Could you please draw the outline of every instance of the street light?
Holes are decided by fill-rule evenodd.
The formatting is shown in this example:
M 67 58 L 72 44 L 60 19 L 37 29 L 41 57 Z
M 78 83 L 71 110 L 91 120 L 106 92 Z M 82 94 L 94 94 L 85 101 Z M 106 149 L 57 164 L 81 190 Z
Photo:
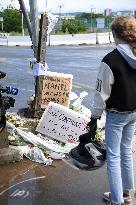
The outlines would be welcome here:
M 60 4 L 58 5 L 59 9 L 59 30 L 61 30 L 61 10 L 63 6 L 63 4 Z
M 22 32 L 22 36 L 24 36 L 24 18 L 22 9 L 20 8 L 19 12 L 20 10 L 21 19 L 21 26 Z
M 93 17 L 92 19 L 93 10 L 96 9 L 92 6 L 94 5 L 91 5 L 91 32 L 93 29 L 93 21 L 92 23 Z
M 21 15 L 22 15 L 22 36 L 24 36 L 24 20 L 23 11 Z

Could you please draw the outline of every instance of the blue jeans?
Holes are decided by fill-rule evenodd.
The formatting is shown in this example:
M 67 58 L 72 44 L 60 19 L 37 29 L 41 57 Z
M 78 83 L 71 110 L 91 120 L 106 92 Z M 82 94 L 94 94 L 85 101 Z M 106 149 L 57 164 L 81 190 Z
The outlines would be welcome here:
M 132 139 L 134 135 L 135 126 L 136 120 L 136 112 L 131 113 L 127 114 L 122 114 L 108 111 L 106 114 L 106 119 L 105 136 L 107 155 L 107 171 L 111 194 L 111 199 L 113 203 L 122 203 L 124 202 L 123 197 L 123 190 L 129 190 L 134 189 L 134 178 L 133 169 L 132 148 Z

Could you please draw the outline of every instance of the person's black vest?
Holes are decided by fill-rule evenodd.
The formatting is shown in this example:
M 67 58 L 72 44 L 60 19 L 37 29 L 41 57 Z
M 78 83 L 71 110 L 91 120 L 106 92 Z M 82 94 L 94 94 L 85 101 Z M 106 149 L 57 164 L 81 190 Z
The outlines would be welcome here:
M 117 49 L 115 49 L 104 57 L 102 61 L 103 62 L 104 62 L 109 66 L 112 71 L 114 78 L 114 83 L 112 87 L 111 94 L 109 98 L 106 103 L 106 109 L 109 110 L 114 110 L 120 112 L 129 112 L 136 111 L 136 69 L 133 69 L 123 57 L 119 52 Z

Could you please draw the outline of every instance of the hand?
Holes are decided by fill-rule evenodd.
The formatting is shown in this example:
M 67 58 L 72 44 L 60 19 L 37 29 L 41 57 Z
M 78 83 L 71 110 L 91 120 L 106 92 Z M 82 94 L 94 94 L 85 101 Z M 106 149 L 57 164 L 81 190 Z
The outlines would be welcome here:
M 15 99 L 11 97 L 7 97 L 9 98 L 9 101 L 10 107 L 14 107 L 15 101 Z
M 91 118 L 91 119 L 89 123 L 87 124 L 87 128 L 89 132 L 96 132 L 97 128 L 97 119 L 92 117 Z
M 6 73 L 1 71 L 0 72 L 0 79 L 5 77 L 6 75 Z
M 14 107 L 15 99 L 11 97 L 7 96 L 2 96 L 2 104 L 1 108 L 4 110 L 6 110 L 10 108 L 10 107 Z
M 94 141 L 96 133 L 97 127 L 97 119 L 92 117 L 91 116 L 90 122 L 87 124 L 87 128 L 88 132 L 79 136 L 79 139 L 80 143 L 84 143 L 85 144 L 90 143 L 93 139 Z

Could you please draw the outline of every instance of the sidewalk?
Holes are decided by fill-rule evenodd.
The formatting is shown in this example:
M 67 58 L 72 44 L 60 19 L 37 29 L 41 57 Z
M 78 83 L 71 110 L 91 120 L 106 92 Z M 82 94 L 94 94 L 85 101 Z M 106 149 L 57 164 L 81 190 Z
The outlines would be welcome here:
M 103 205 L 102 198 L 103 192 L 107 191 L 108 187 L 106 171 L 106 166 L 94 171 L 89 172 L 85 171 L 78 171 L 73 169 L 64 163 L 60 160 L 54 162 L 53 166 L 48 167 L 32 162 L 25 159 L 21 162 L 15 163 L 7 165 L 0 166 L 0 205 L 22 205 L 26 204 L 33 205 L 54 205 L 52 204 L 61 205 Z M 133 144 L 134 146 L 134 168 L 136 174 L 136 136 Z M 135 197 L 133 205 L 136 205 L 136 199 Z

